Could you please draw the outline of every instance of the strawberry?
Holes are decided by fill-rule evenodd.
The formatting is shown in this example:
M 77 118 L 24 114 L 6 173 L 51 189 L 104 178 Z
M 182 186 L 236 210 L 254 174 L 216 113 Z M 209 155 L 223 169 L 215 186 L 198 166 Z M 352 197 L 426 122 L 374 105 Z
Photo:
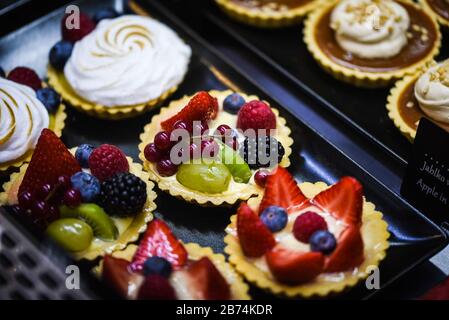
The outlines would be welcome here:
M 215 119 L 218 112 L 218 104 L 217 99 L 213 97 L 208 93 L 204 91 L 199 92 L 193 97 L 191 99 L 185 107 L 175 115 L 161 123 L 162 128 L 167 131 L 171 131 L 174 125 L 177 121 L 182 120 L 186 122 L 201 121 L 206 120 Z
M 226 300 L 230 299 L 230 289 L 229 285 L 220 272 L 208 257 L 204 257 L 190 264 L 185 271 L 189 278 L 190 287 L 192 292 L 196 295 L 193 299 L 206 300 Z
M 323 271 L 324 263 L 325 259 L 321 252 L 298 252 L 289 250 L 284 248 L 277 247 L 266 254 L 266 261 L 271 272 L 276 279 L 280 282 L 290 284 L 297 284 L 311 281 Z
M 105 255 L 103 262 L 102 279 L 111 287 L 123 298 L 128 298 L 128 291 L 133 277 L 138 276 L 137 274 L 133 275 L 128 268 L 129 264 L 127 260 L 116 258 L 110 255 Z
M 152 274 L 154 275 L 148 275 L 140 287 L 138 292 L 137 299 L 142 300 L 176 300 L 176 294 L 168 279 L 160 275 Z
M 19 194 L 25 191 L 28 191 L 34 194 L 39 191 L 43 184 L 55 185 L 57 183 L 60 176 L 66 176 L 70 177 L 75 173 L 82 170 L 81 168 L 73 155 L 69 151 L 59 138 L 49 129 L 43 129 L 39 138 L 31 160 L 25 174 L 19 189 Z
M 357 224 L 361 223 L 361 219 L 363 207 L 363 188 L 359 182 L 355 178 L 349 177 L 345 177 L 328 189 L 320 193 L 310 201 L 314 204 L 333 215 L 336 219 L 341 220 L 348 224 Z
M 262 221 L 259 218 L 246 203 L 242 203 L 239 208 L 237 214 L 237 231 L 240 244 L 245 255 L 249 257 L 259 257 L 263 255 L 275 245 L 275 240 L 272 234 Z
M 144 263 L 148 257 L 156 256 L 164 258 L 170 262 L 176 268 L 184 265 L 187 260 L 187 252 L 181 243 L 173 234 L 169 227 L 162 220 L 156 219 L 151 222 L 148 226 L 148 228 L 144 235 L 134 256 L 131 265 L 131 271 L 141 271 Z
M 360 265 L 364 259 L 364 245 L 359 226 L 355 225 L 350 225 L 343 231 L 337 240 L 337 246 L 333 252 L 329 257 L 326 257 L 325 268 L 325 272 L 339 272 L 348 270 Z
M 285 168 L 278 166 L 275 172 L 267 177 L 264 196 L 259 207 L 259 214 L 266 208 L 269 206 L 274 205 L 282 207 L 289 212 L 291 212 L 299 207 L 308 200 L 301 191 L 293 177 L 290 174 Z
M 449 278 L 447 278 L 447 279 L 435 287 L 430 290 L 419 299 L 423 300 L 449 300 Z

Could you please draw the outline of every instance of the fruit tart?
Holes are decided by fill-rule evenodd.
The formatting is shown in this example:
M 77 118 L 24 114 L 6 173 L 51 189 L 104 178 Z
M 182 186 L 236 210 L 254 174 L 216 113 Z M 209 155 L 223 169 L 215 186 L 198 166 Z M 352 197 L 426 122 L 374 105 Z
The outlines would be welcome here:
M 318 6 L 320 2 L 319 0 L 241 0 L 216 0 L 216 2 L 221 9 L 232 18 L 244 23 L 260 27 L 272 28 L 288 26 L 300 22 L 303 17 Z
M 419 0 L 419 3 L 426 8 L 431 12 L 434 14 L 438 21 L 442 26 L 449 27 L 449 1 L 447 0 Z
M 45 87 L 36 72 L 29 68 L 25 67 L 16 67 L 7 74 L 0 67 L 0 171 L 5 171 L 12 167 L 19 167 L 25 162 L 29 161 L 38 139 L 41 130 L 45 128 L 50 128 L 60 137 L 66 116 L 65 111 L 65 107 L 61 102 L 60 96 L 51 88 Z
M 149 225 L 138 247 L 130 244 L 125 251 L 117 251 L 110 255 L 106 255 L 96 270 L 103 280 L 122 297 L 128 299 L 161 300 L 228 300 L 232 299 L 245 300 L 250 299 L 248 292 L 248 286 L 226 261 L 223 255 L 214 253 L 210 247 L 202 247 L 194 243 L 183 244 L 173 234 L 168 226 L 161 220 L 155 218 Z
M 0 204 L 12 206 L 12 211 L 20 217 L 48 235 L 77 259 L 93 259 L 106 253 L 125 248 L 128 243 L 136 241 L 140 233 L 144 232 L 148 221 L 152 219 L 152 212 L 156 207 L 154 202 L 156 195 L 153 190 L 154 184 L 148 181 L 148 176 L 139 164 L 135 163 L 117 147 L 105 144 L 95 147 L 85 144 L 69 151 L 59 138 L 50 130 L 44 129 L 39 137 L 36 148 L 29 164 L 21 167 L 20 172 L 12 174 L 9 182 L 3 185 L 5 192 L 0 195 Z
M 425 69 L 420 71 L 413 75 L 408 76 L 396 83 L 395 87 L 392 88 L 388 99 L 387 108 L 389 112 L 389 116 L 400 130 L 409 140 L 414 140 L 420 120 L 424 116 L 441 127 L 449 131 L 449 59 L 439 63 L 432 63 Z
M 354 285 L 370 273 L 386 255 L 389 234 L 386 223 L 382 218 L 382 214 L 376 210 L 373 204 L 364 200 L 362 187 L 355 178 L 345 177 L 335 184 L 329 187 L 323 182 L 298 184 L 285 168 L 279 167 L 274 173 L 268 176 L 264 193 L 241 204 L 236 215 L 231 217 L 231 223 L 226 230 L 228 234 L 225 238 L 226 247 L 225 252 L 229 254 L 229 260 L 246 279 L 259 287 L 279 295 L 308 297 L 315 296 L 325 296 L 333 292 L 337 292 Z
M 239 200 L 244 200 L 258 194 L 268 173 L 278 164 L 285 167 L 290 166 L 289 158 L 293 141 L 290 137 L 290 131 L 284 118 L 280 117 L 278 111 L 256 97 L 229 91 L 221 91 L 199 92 L 193 96 L 174 101 L 153 118 L 141 134 L 140 157 L 144 163 L 144 168 L 149 172 L 151 180 L 155 181 L 160 189 L 168 192 L 172 195 L 202 205 L 217 205 L 233 204 Z
M 71 105 L 79 110 L 101 118 L 120 119 L 131 117 L 147 111 L 163 101 L 174 92 L 182 81 L 187 71 L 191 53 L 191 48 L 182 41 L 176 33 L 165 25 L 152 18 L 138 15 L 119 15 L 111 10 L 108 14 L 97 12 L 93 19 L 81 11 L 79 20 L 80 29 L 70 28 L 71 16 L 64 16 L 61 22 L 62 40 L 56 43 L 49 52 L 49 62 L 48 75 L 50 83 Z
M 348 82 L 357 86 L 372 87 L 385 86 L 407 74 L 411 74 L 430 61 L 438 54 L 441 43 L 441 36 L 438 24 L 431 13 L 426 9 L 408 0 L 332 0 L 325 4 L 310 15 L 305 24 L 304 39 L 308 48 L 321 67 L 338 79 Z

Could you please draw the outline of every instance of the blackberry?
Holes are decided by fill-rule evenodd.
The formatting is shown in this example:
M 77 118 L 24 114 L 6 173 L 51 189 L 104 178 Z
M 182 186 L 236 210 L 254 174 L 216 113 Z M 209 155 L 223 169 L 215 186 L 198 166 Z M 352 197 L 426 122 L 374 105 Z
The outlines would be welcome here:
M 140 178 L 129 172 L 122 173 L 118 173 L 107 179 L 101 183 L 101 190 L 97 200 L 97 202 L 109 215 L 124 216 L 129 216 L 134 215 L 142 211 L 147 198 L 146 184 Z
M 242 148 L 240 150 L 241 155 L 248 164 L 251 169 L 255 169 L 263 167 L 269 167 L 280 162 L 284 156 L 285 152 L 283 145 L 273 137 L 264 135 L 256 137 L 252 136 L 249 136 L 245 138 Z

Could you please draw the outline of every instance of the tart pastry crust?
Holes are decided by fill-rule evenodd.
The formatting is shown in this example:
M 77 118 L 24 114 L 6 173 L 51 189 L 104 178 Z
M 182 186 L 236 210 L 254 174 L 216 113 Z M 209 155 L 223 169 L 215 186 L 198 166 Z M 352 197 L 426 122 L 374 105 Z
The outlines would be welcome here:
M 150 179 L 156 182 L 160 189 L 169 193 L 175 197 L 181 198 L 188 202 L 193 202 L 205 206 L 210 206 L 231 205 L 235 203 L 239 200 L 246 200 L 253 196 L 257 195 L 263 189 L 256 184 L 254 180 L 254 174 L 246 184 L 238 183 L 232 180 L 227 191 L 222 193 L 212 194 L 204 193 L 187 188 L 177 181 L 176 176 L 167 177 L 163 177 L 158 174 L 155 164 L 151 164 L 145 159 L 144 152 L 145 147 L 148 143 L 152 142 L 156 134 L 161 130 L 160 125 L 163 119 L 166 119 L 173 115 L 184 107 L 193 96 L 184 96 L 183 98 L 171 102 L 168 107 L 162 107 L 160 113 L 154 116 L 149 124 L 144 127 L 144 132 L 140 135 L 139 156 L 143 163 L 144 169 L 148 171 Z M 276 115 L 277 123 L 277 135 L 274 137 L 281 142 L 285 150 L 285 154 L 279 165 L 287 168 L 290 164 L 289 158 L 292 152 L 291 147 L 294 141 L 290 136 L 291 131 L 286 125 L 286 120 L 279 116 L 279 112 L 276 108 L 271 108 Z M 213 90 L 208 93 L 222 102 L 227 95 L 234 93 L 230 90 L 224 91 Z M 253 95 L 249 96 L 239 92 L 247 101 L 258 99 L 258 97 Z
M 147 223 L 153 219 L 153 212 L 156 208 L 155 200 L 157 195 L 154 191 L 154 183 L 149 180 L 148 174 L 144 172 L 141 165 L 132 161 L 131 157 L 127 157 L 130 167 L 129 171 L 143 180 L 147 186 L 147 201 L 141 213 L 133 217 L 121 218 L 111 217 L 119 231 L 119 237 L 114 241 L 105 241 L 95 238 L 89 248 L 83 251 L 71 253 L 76 260 L 84 259 L 91 260 L 108 253 L 118 250 L 123 250 L 128 244 L 137 240 L 140 234 L 144 232 L 147 227 Z M 0 204 L 17 204 L 17 194 L 18 190 L 26 171 L 28 164 L 26 164 L 21 167 L 19 172 L 15 172 L 10 176 L 10 180 L 3 185 L 4 192 L 0 193 Z M 70 151 L 75 153 L 75 148 Z
M 433 10 L 431 6 L 429 4 L 427 0 L 418 0 L 418 1 L 424 8 L 428 9 L 428 11 L 434 15 L 434 16 L 442 26 L 449 27 L 449 20 L 446 19 Z
M 372 272 L 372 268 L 378 265 L 385 258 L 387 250 L 389 246 L 388 239 L 390 235 L 388 231 L 388 225 L 382 218 L 382 213 L 375 210 L 374 204 L 370 202 L 364 201 L 363 208 L 361 232 L 364 244 L 364 252 L 365 260 L 356 270 L 329 274 L 329 277 L 323 277 L 318 281 L 292 286 L 282 284 L 274 280 L 269 273 L 266 273 L 257 267 L 251 262 L 251 258 L 247 258 L 242 251 L 239 241 L 236 235 L 236 215 L 232 215 L 230 224 L 226 229 L 227 235 L 224 239 L 226 244 L 225 251 L 229 256 L 230 263 L 250 282 L 258 287 L 269 291 L 277 295 L 289 297 L 301 296 L 306 297 L 319 296 L 323 297 L 329 294 L 340 292 L 347 288 L 354 286 L 361 280 L 365 278 Z M 306 197 L 311 198 L 329 187 L 324 182 L 310 183 L 306 182 L 298 185 Z M 259 197 L 248 200 L 248 204 L 252 209 L 257 208 L 264 195 L 259 195 Z
M 403 77 L 408 74 L 412 74 L 431 61 L 439 52 L 442 38 L 438 24 L 434 18 L 434 15 L 427 9 L 420 6 L 409 0 L 400 0 L 396 2 L 409 4 L 417 9 L 425 12 L 431 19 L 437 35 L 437 38 L 428 54 L 417 62 L 409 66 L 394 70 L 382 72 L 369 72 L 360 70 L 356 68 L 346 67 L 335 62 L 324 53 L 320 47 L 316 38 L 315 33 L 317 27 L 324 15 L 328 14 L 331 9 L 337 4 L 339 0 L 334 0 L 327 2 L 310 14 L 305 22 L 304 33 L 304 39 L 309 51 L 322 68 L 339 80 L 361 87 L 379 87 L 386 86 L 395 80 Z

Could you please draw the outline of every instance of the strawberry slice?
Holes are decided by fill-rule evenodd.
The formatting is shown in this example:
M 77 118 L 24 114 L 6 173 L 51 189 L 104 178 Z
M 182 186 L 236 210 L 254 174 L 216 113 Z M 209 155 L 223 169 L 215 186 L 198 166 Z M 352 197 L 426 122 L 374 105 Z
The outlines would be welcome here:
M 32 157 L 19 189 L 19 194 L 25 191 L 33 193 L 37 192 L 41 188 L 43 184 L 48 183 L 54 186 L 57 182 L 59 177 L 63 175 L 70 177 L 75 173 L 82 170 L 74 156 L 69 151 L 60 139 L 49 129 L 43 129 L 40 136 Z
M 337 240 L 337 246 L 333 252 L 329 257 L 326 257 L 325 268 L 325 272 L 337 272 L 346 271 L 360 265 L 364 259 L 364 244 L 361 235 L 359 225 L 350 225 L 343 231 Z
M 218 104 L 217 99 L 213 97 L 208 93 L 204 91 L 201 91 L 191 98 L 191 99 L 185 107 L 175 115 L 161 123 L 162 128 L 167 131 L 171 131 L 173 126 L 177 121 L 182 120 L 190 123 L 194 121 L 201 121 L 206 120 L 215 119 L 218 112 Z
M 148 226 L 148 228 L 144 235 L 134 256 L 131 265 L 131 271 L 138 271 L 142 270 L 143 264 L 149 257 L 156 256 L 164 258 L 170 262 L 175 267 L 183 266 L 187 260 L 187 252 L 181 243 L 173 234 L 169 227 L 162 220 L 156 219 L 151 222 Z
M 247 204 L 243 202 L 240 206 L 237 212 L 237 231 L 240 244 L 245 255 L 249 257 L 260 257 L 275 245 L 275 240 L 272 234 L 269 230 Z
M 176 293 L 174 289 L 171 285 L 168 279 L 160 275 L 153 274 L 147 276 L 140 287 L 137 295 L 137 299 L 142 300 L 176 300 Z
M 105 255 L 103 262 L 102 275 L 102 279 L 110 286 L 123 298 L 129 298 L 129 289 L 133 287 L 133 279 L 135 280 L 139 275 L 131 273 L 128 267 L 129 263 L 127 260 L 116 258 L 110 255 Z
M 297 284 L 307 282 L 312 280 L 322 272 L 323 270 L 325 259 L 321 253 L 317 252 L 296 252 L 281 247 L 277 247 L 267 253 L 265 257 L 270 270 L 274 277 L 280 282 L 288 284 Z
M 328 189 L 320 193 L 311 200 L 312 203 L 320 207 L 331 214 L 337 219 L 341 220 L 350 225 L 359 224 L 361 223 L 361 219 L 363 207 L 363 188 L 359 182 L 355 178 L 349 177 L 345 177 Z
M 259 214 L 266 208 L 269 206 L 274 205 L 282 207 L 289 212 L 292 212 L 303 204 L 308 200 L 304 195 L 298 186 L 295 180 L 292 176 L 285 168 L 278 166 L 275 172 L 267 177 L 264 196 L 259 207 Z
M 449 300 L 449 278 L 445 278 L 447 279 L 435 287 L 431 289 L 421 297 L 418 299 L 423 300 Z
M 189 287 L 194 295 L 193 299 L 206 300 L 230 300 L 230 289 L 229 285 L 220 272 L 208 257 L 204 257 L 189 265 L 185 271 L 186 274 L 189 280 Z

